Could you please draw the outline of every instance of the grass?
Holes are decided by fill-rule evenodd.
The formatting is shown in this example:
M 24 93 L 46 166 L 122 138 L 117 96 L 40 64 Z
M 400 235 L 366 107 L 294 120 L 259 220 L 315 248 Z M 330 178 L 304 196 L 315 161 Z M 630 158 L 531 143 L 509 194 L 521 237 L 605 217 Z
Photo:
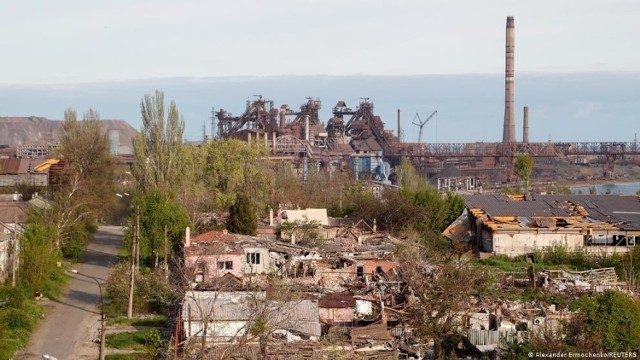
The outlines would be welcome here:
M 595 255 L 589 255 L 583 252 L 570 252 L 564 247 L 554 247 L 535 254 L 536 261 L 535 268 L 536 273 L 545 270 L 557 270 L 578 271 L 609 267 L 614 267 L 620 278 L 622 273 L 622 257 L 618 255 L 599 256 Z M 473 260 L 473 264 L 482 270 L 495 275 L 499 278 L 505 273 L 520 273 L 515 278 L 527 278 L 532 268 L 532 264 L 526 261 L 524 256 L 513 258 L 505 256 L 494 256 L 489 258 Z M 566 304 L 566 300 L 562 299 L 563 295 L 551 296 L 540 289 L 511 287 L 506 289 L 502 289 L 498 292 L 489 292 L 489 296 L 497 296 L 504 299 L 527 301 L 537 300 L 551 303 Z
M 17 350 L 26 346 L 30 338 L 31 333 L 44 313 L 44 309 L 38 305 L 23 292 L 18 289 L 4 288 L 0 288 L 0 360 L 12 359 Z
M 478 266 L 486 268 L 489 270 L 495 270 L 501 272 L 526 272 L 533 265 L 522 258 L 518 258 L 512 259 L 505 256 L 495 256 L 490 258 L 474 260 L 473 263 Z M 568 264 L 560 264 L 546 263 L 536 263 L 536 271 L 547 270 L 575 270 L 575 266 Z
M 569 252 L 565 249 L 561 247 L 555 247 L 536 254 L 536 271 L 549 270 L 557 270 L 580 271 L 606 267 L 615 267 L 618 273 L 621 274 L 621 259 L 619 255 L 611 255 L 603 257 L 592 255 L 588 255 L 582 252 Z M 503 255 L 490 257 L 486 259 L 480 259 L 472 261 L 476 265 L 491 270 L 503 272 L 518 272 L 527 271 L 532 265 L 522 256 L 514 258 L 510 258 Z
M 117 256 L 118 262 L 122 262 L 127 261 L 130 259 L 130 250 L 128 246 L 122 246 L 119 250 L 117 254 Z
M 473 261 L 474 264 L 492 269 L 508 272 L 526 271 L 530 264 L 523 260 L 512 259 L 502 256 L 495 256 L 485 259 L 481 259 Z
M 137 326 L 160 327 L 164 327 L 167 322 L 167 317 L 163 315 L 154 315 L 154 316 L 142 318 L 135 318 L 129 319 L 125 317 L 122 317 L 114 319 L 109 319 L 106 324 L 110 326 L 116 325 Z
M 147 352 L 154 351 L 161 346 L 162 340 L 162 336 L 159 330 L 155 329 L 147 330 L 132 332 L 126 332 L 110 334 L 106 334 L 106 344 L 108 348 L 123 349 L 127 349 Z

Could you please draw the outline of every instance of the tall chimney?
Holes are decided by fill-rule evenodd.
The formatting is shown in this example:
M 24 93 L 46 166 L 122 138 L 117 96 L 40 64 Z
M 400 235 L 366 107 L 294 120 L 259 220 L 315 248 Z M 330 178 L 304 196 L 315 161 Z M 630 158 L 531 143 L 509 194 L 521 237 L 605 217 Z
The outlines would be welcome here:
M 191 227 L 186 227 L 185 232 L 185 248 L 186 248 L 190 247 L 191 243 L 190 228 Z
M 529 114 L 529 110 L 528 106 L 525 106 L 524 109 L 523 128 L 523 143 L 528 143 L 529 141 L 529 124 L 528 120 Z
M 515 74 L 514 61 L 515 44 L 514 37 L 515 30 L 514 25 L 514 20 L 513 16 L 507 17 L 506 30 L 506 45 L 505 68 L 505 111 L 504 116 L 503 143 L 515 142 L 514 98 L 514 78 Z
M 309 141 L 310 139 L 310 130 L 309 132 L 310 122 L 309 115 L 305 115 L 305 140 Z
M 280 119 L 280 123 L 279 127 L 282 128 L 284 128 L 286 125 L 285 109 L 283 109 L 281 108 L 279 112 Z
M 397 109 L 397 135 L 400 141 L 402 141 L 401 134 L 401 122 L 400 109 Z

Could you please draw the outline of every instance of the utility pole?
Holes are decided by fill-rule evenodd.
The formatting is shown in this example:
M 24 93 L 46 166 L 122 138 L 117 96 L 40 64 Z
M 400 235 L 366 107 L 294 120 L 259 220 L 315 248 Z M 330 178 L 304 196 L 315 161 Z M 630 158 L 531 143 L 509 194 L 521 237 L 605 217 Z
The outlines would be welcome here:
M 136 272 L 140 271 L 139 270 L 140 260 L 140 219 L 139 206 L 136 206 L 136 238 L 135 236 L 136 241 L 135 258 L 136 268 Z
M 127 318 L 130 319 L 133 317 L 133 302 L 135 283 L 136 261 L 137 237 L 138 233 L 137 229 L 138 219 L 138 207 L 137 205 L 135 210 L 136 214 L 136 223 L 134 224 L 134 228 L 132 232 L 131 258 L 130 274 L 129 293 L 127 314 Z
M 95 281 L 99 288 L 100 299 L 101 307 L 101 311 L 100 315 L 101 317 L 100 340 L 99 356 L 99 360 L 105 360 L 106 351 L 105 347 L 106 341 L 106 314 L 104 304 L 104 299 L 103 295 L 102 286 L 98 279 L 90 275 L 84 274 L 79 272 L 75 269 L 70 271 L 75 274 L 89 278 Z
M 18 227 L 17 218 L 17 214 L 14 219 L 13 238 L 14 236 L 13 242 L 14 252 L 13 256 L 12 269 L 12 287 L 16 287 L 18 262 L 19 250 L 17 231 L 17 225 Z

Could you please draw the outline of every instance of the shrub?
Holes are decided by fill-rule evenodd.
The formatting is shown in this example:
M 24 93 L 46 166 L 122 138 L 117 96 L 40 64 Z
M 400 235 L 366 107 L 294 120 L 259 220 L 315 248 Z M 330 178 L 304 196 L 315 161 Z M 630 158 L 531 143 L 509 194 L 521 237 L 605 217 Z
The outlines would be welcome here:
M 161 270 L 151 270 L 147 268 L 140 268 L 135 280 L 136 284 L 134 296 L 133 307 L 134 312 L 138 314 L 143 313 L 159 313 L 163 312 L 168 303 L 173 299 L 173 295 Z M 119 314 L 125 314 L 127 310 L 128 304 L 130 265 L 124 262 L 115 265 L 109 278 L 106 283 L 105 289 L 109 302 L 107 306 L 107 313 L 112 317 Z
M 575 310 L 581 311 L 585 316 L 585 329 L 587 338 L 595 340 L 597 348 L 592 350 L 617 351 L 633 351 L 640 348 L 640 307 L 640 303 L 632 298 L 621 292 L 608 291 L 596 297 L 584 297 L 573 303 L 572 306 Z

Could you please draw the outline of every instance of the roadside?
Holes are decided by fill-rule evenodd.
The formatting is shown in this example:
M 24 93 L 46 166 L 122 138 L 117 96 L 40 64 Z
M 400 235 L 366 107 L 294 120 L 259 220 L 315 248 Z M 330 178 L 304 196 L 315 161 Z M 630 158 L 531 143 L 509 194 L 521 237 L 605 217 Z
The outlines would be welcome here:
M 111 265 L 116 261 L 118 252 L 122 245 L 122 227 L 110 226 L 102 226 L 94 235 L 79 263 L 74 268 L 80 274 L 71 274 L 72 278 L 63 298 L 58 301 L 46 300 L 44 305 L 47 309 L 47 315 L 32 334 L 29 347 L 20 351 L 14 356 L 14 360 L 41 359 L 45 353 L 60 360 L 65 359 L 96 359 L 98 352 L 98 344 L 92 341 L 98 338 L 98 332 L 100 316 L 100 291 L 93 277 L 102 283 L 108 278 Z

